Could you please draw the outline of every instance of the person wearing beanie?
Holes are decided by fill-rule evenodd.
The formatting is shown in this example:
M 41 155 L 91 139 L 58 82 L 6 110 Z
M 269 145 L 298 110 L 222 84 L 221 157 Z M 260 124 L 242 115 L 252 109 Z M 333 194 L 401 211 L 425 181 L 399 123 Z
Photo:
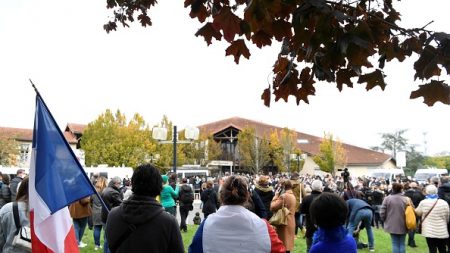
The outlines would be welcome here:
M 258 180 L 254 190 L 259 196 L 262 201 L 266 211 L 267 211 L 267 221 L 271 218 L 273 214 L 270 210 L 270 204 L 274 196 L 274 194 L 273 187 L 269 185 L 268 177 L 263 175 L 261 175 Z
M 309 210 L 312 203 L 317 197 L 319 197 L 322 192 L 323 188 L 323 184 L 321 180 L 314 180 L 311 184 L 310 189 L 311 187 L 311 194 L 305 197 L 302 202 L 300 206 L 300 213 L 304 215 L 305 215 L 306 231 L 305 235 L 307 247 L 307 251 L 305 252 L 309 252 L 311 248 L 313 240 L 313 236 L 315 232 L 317 229 L 311 219 L 311 215 Z
M 179 190 L 179 186 L 177 185 L 176 184 L 175 191 L 168 183 L 168 176 L 166 175 L 162 175 L 161 178 L 162 178 L 163 186 L 160 196 L 160 200 L 161 204 L 167 212 L 173 215 L 174 216 L 176 216 L 176 204 L 174 198 L 178 197 Z

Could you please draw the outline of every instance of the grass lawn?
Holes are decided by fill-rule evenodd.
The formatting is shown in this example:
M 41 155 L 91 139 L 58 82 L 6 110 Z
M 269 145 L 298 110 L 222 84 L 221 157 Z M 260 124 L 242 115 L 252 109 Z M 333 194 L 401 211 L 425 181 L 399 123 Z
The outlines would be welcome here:
M 391 244 L 390 235 L 386 233 L 380 229 L 374 229 L 375 245 L 375 252 L 384 253 L 391 252 Z M 79 251 L 82 253 L 87 253 L 102 252 L 104 251 L 94 251 L 94 243 L 93 239 L 92 230 L 86 229 L 85 234 L 82 241 L 89 245 Z M 413 248 L 406 246 L 406 252 L 411 253 L 419 253 L 428 252 L 428 250 L 425 239 L 420 235 L 416 235 L 416 243 L 418 246 L 417 248 Z M 185 248 L 186 252 L 189 245 L 195 233 L 197 226 L 193 225 L 188 225 L 188 233 L 182 233 L 183 241 Z M 292 252 L 298 253 L 302 253 L 306 252 L 306 244 L 303 238 L 300 237 L 295 240 L 295 250 Z M 365 230 L 361 231 L 360 240 L 363 242 L 367 243 L 367 238 Z M 369 252 L 368 249 L 362 249 L 357 251 L 360 253 L 365 252 Z M 103 236 L 103 230 L 102 232 L 102 238 Z M 101 241 L 103 244 L 103 239 Z

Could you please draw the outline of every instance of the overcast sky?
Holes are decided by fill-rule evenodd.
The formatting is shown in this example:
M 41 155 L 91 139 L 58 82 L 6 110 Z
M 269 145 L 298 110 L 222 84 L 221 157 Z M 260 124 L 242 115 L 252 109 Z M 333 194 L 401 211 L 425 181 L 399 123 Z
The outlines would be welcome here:
M 94 120 L 107 109 L 122 110 L 130 119 L 135 112 L 141 114 L 149 125 L 157 124 L 165 114 L 180 128 L 190 125 L 199 125 L 235 116 L 246 118 L 319 136 L 326 132 L 331 133 L 343 142 L 363 147 L 377 146 L 381 143 L 380 133 L 391 132 L 400 129 L 409 129 L 406 136 L 411 144 L 417 144 L 418 151 L 424 151 L 425 140 L 428 154 L 450 150 L 450 138 L 449 123 L 450 106 L 438 103 L 431 108 L 422 103 L 422 99 L 409 100 L 410 92 L 417 89 L 418 82 L 414 83 L 411 59 L 401 63 L 388 63 L 385 69 L 388 85 L 383 93 L 378 87 L 366 93 L 364 85 L 355 84 L 353 89 L 347 88 L 340 94 L 334 84 L 323 83 L 316 86 L 316 96 L 310 98 L 310 104 L 302 103 L 297 107 L 292 96 L 290 103 L 273 102 L 270 108 L 265 107 L 260 97 L 263 90 L 268 87 L 271 76 L 271 70 L 280 48 L 277 42 L 271 48 L 253 49 L 249 60 L 241 58 L 239 66 L 235 64 L 232 57 L 225 57 L 226 42 L 219 42 L 207 47 L 203 39 L 194 35 L 201 26 L 196 20 L 190 19 L 182 0 L 161 0 L 150 12 L 153 24 L 151 28 L 142 28 L 136 23 L 129 30 L 119 27 L 118 31 L 106 34 L 102 27 L 111 14 L 106 9 L 106 0 L 81 0 L 77 1 L 57 0 L 0 0 L 0 119 L 0 126 L 26 128 L 33 128 L 35 100 L 34 92 L 29 83 L 28 78 L 33 80 L 61 128 L 69 122 L 86 124 Z M 421 27 L 433 20 L 428 29 L 448 32 L 450 0 L 432 0 L 428 1 L 410 0 L 394 3 L 403 15 L 402 24 L 407 27 Z

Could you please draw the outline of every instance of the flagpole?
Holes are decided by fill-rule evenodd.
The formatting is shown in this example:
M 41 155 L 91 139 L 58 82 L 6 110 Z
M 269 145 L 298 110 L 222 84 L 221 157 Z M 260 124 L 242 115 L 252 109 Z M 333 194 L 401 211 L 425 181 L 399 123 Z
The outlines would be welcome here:
M 76 162 L 80 168 L 83 168 L 79 161 L 76 157 L 72 150 L 72 149 L 65 138 L 57 123 L 46 104 L 44 100 L 37 89 L 35 85 L 32 81 L 33 80 L 29 79 L 30 82 L 37 95 L 40 99 L 48 112 L 50 117 L 53 122 L 54 125 L 57 126 L 58 133 L 62 136 L 65 141 L 64 142 L 66 146 L 70 151 L 71 154 Z M 102 198 L 93 185 L 91 181 L 85 172 L 84 169 L 81 169 L 83 175 L 87 180 L 93 191 L 97 196 L 101 202 L 102 206 L 103 206 L 109 214 L 109 210 L 110 211 L 108 207 L 104 202 Z

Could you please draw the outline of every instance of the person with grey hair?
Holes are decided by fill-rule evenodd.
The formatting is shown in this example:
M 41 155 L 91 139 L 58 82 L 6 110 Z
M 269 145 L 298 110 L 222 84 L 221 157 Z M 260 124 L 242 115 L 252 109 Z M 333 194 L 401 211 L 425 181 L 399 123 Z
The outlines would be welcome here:
M 115 207 L 120 205 L 122 203 L 123 199 L 123 195 L 120 189 L 121 184 L 122 180 L 121 178 L 116 176 L 111 179 L 108 185 L 109 186 L 105 188 L 101 194 L 101 196 L 105 204 L 108 208 L 110 210 Z M 105 209 L 105 207 L 102 207 L 102 223 L 106 225 L 108 214 L 108 210 Z M 110 251 L 109 250 L 106 235 L 104 238 L 104 253 L 109 253 Z M 104 231 L 106 231 L 106 229 L 104 226 Z
M 448 204 L 443 200 L 438 198 L 437 191 L 437 187 L 434 185 L 428 185 L 425 190 L 426 192 L 426 198 L 420 202 L 418 206 L 415 210 L 416 215 L 421 217 L 422 234 L 426 239 L 427 244 L 429 249 L 429 252 L 432 253 L 439 251 L 439 253 L 445 253 L 446 249 L 447 239 L 449 238 L 449 234 L 447 228 L 447 224 L 449 221 L 449 216 L 450 212 Z
M 300 213 L 304 215 L 305 215 L 306 232 L 305 235 L 306 240 L 307 248 L 306 252 L 308 253 L 310 250 L 312 245 L 313 237 L 314 234 L 317 229 L 311 219 L 310 207 L 313 201 L 322 193 L 323 189 L 323 184 L 321 180 L 314 180 L 311 184 L 311 194 L 305 197 L 300 205 Z

